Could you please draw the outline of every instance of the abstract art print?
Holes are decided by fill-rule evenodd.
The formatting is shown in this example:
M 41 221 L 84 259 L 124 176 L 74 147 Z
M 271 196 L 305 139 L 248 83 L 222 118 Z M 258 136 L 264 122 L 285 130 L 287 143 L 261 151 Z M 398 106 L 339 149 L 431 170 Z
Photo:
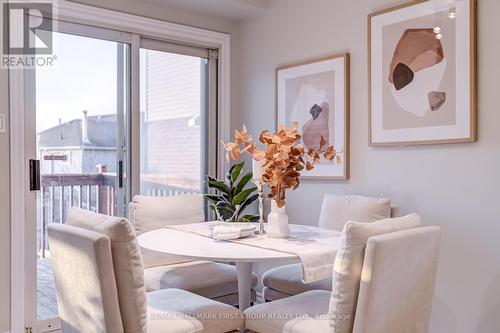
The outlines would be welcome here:
M 333 162 L 322 159 L 310 172 L 302 177 L 306 179 L 348 179 L 349 173 L 349 53 L 344 53 L 319 59 L 281 67 L 276 70 L 276 125 L 282 124 L 288 127 L 293 122 L 300 124 L 298 129 L 302 134 L 302 143 L 306 149 L 315 149 L 321 153 L 320 141 L 322 136 L 326 142 L 325 147 L 333 145 L 338 155 L 338 159 Z
M 410 3 L 378 12 L 369 15 L 368 28 L 370 135 L 370 144 L 376 146 L 468 142 L 476 141 L 476 37 L 475 0 L 440 0 L 426 1 L 418 0 Z

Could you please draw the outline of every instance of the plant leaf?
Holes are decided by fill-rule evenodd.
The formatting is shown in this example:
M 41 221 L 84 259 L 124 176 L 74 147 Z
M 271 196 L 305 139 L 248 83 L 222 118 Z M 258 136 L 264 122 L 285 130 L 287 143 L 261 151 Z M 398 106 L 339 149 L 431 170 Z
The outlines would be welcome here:
M 230 179 L 232 183 L 236 182 L 236 181 L 240 174 L 243 168 L 244 164 L 243 160 L 242 162 L 239 163 L 234 165 L 230 170 Z
M 236 195 L 240 193 L 246 185 L 251 178 L 252 180 L 253 174 L 252 172 L 249 172 L 242 177 L 236 186 L 235 193 Z
M 230 167 L 226 173 L 225 178 L 229 183 L 232 187 L 232 181 L 231 176 L 232 172 L 236 166 L 238 164 L 234 164 L 230 166 Z
M 223 201 L 228 202 L 226 197 L 222 195 L 212 194 L 205 194 L 205 198 L 210 202 L 216 204 L 221 201 Z
M 252 187 L 245 190 L 244 190 L 235 196 L 232 201 L 232 204 L 237 205 L 241 204 L 241 203 L 247 199 L 249 195 L 253 193 L 253 192 L 258 189 L 256 187 Z
M 209 181 L 216 181 L 214 182 L 220 181 L 214 177 L 208 175 L 206 177 L 208 182 Z
M 241 213 L 250 205 L 256 200 L 257 200 L 259 196 L 258 194 L 255 194 L 249 197 L 243 202 L 241 204 L 238 212 Z
M 226 202 L 221 201 L 216 204 L 215 207 L 216 212 L 219 218 L 225 221 L 228 221 L 233 219 L 235 214 L 235 207 L 230 204 Z
M 258 222 L 260 217 L 259 215 L 247 214 L 248 215 L 244 215 L 241 219 L 243 221 L 254 222 Z
M 321 136 L 320 138 L 320 142 L 319 146 L 320 144 L 320 149 L 322 149 L 327 143 L 327 142 L 323 136 Z
M 281 207 L 285 206 L 285 200 L 282 198 L 278 198 L 277 200 L 276 198 L 277 207 L 281 208 Z
M 229 187 L 224 183 L 220 181 L 208 181 L 207 184 L 209 188 L 212 188 L 229 195 L 230 191 Z
M 231 172 L 233 172 L 233 170 L 236 165 L 237 164 L 234 164 L 229 167 L 229 168 L 226 172 L 226 176 L 224 178 L 231 186 L 233 185 L 231 179 Z

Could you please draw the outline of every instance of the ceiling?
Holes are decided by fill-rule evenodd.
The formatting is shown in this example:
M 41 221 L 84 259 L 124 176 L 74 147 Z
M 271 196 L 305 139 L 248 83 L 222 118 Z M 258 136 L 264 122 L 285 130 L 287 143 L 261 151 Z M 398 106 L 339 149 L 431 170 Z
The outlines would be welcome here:
M 268 0 L 145 0 L 148 2 L 167 6 L 171 8 L 195 12 L 236 21 L 240 21 L 259 14 L 267 10 L 268 6 Z

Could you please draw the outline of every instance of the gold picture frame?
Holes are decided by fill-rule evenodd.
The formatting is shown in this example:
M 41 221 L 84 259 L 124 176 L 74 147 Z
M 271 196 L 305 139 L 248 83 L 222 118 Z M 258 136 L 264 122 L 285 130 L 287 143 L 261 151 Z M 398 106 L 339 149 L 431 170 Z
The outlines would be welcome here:
M 350 122 L 350 54 L 346 52 L 284 65 L 275 69 L 275 130 L 279 124 L 290 125 L 286 120 L 286 105 L 282 109 L 280 102 L 286 94 L 286 82 L 287 78 L 280 76 L 284 73 L 289 73 L 290 79 L 301 78 L 300 74 L 290 74 L 294 72 L 301 71 L 305 72 L 304 76 L 314 75 L 314 73 L 321 73 L 321 70 L 335 70 L 332 68 L 337 68 L 339 73 L 342 77 L 338 79 L 335 77 L 334 88 L 336 83 L 341 85 L 338 90 L 335 90 L 334 94 L 340 91 L 342 104 L 340 113 L 335 113 L 338 109 L 334 107 L 333 115 L 338 119 L 342 119 L 342 124 L 337 126 L 336 129 L 341 128 L 342 132 L 340 136 L 335 136 L 336 140 L 342 143 L 342 166 L 341 170 L 334 170 L 334 166 L 329 173 L 326 168 L 326 163 L 322 165 L 321 164 L 315 166 L 316 174 L 312 171 L 301 176 L 302 179 L 331 180 L 345 180 L 349 179 L 350 160 L 349 142 Z M 290 119 L 292 121 L 299 121 L 299 131 L 302 132 L 300 121 Z M 307 72 L 309 67 L 311 72 Z
M 394 139 L 394 135 L 388 131 L 392 135 L 380 135 L 384 132 L 380 128 L 380 113 L 391 108 L 378 107 L 374 107 L 374 71 L 374 66 L 383 66 L 383 64 L 374 64 L 374 41 L 372 40 L 374 35 L 373 20 L 388 14 L 394 15 L 394 12 L 399 11 L 408 15 L 408 9 L 413 7 L 421 12 L 428 12 L 423 6 L 429 6 L 433 3 L 428 0 L 416 0 L 408 3 L 381 10 L 368 15 L 368 20 L 367 24 L 368 30 L 367 43 L 368 61 L 368 109 L 369 107 L 368 137 L 370 146 L 394 146 L 417 145 L 439 144 L 456 143 L 468 143 L 477 141 L 477 22 L 477 4 L 476 0 L 465 0 L 460 5 L 460 12 L 463 13 L 465 8 L 468 13 L 459 23 L 455 19 L 455 25 L 460 24 L 468 24 L 468 28 L 469 38 L 465 40 L 468 41 L 468 70 L 465 75 L 469 82 L 469 87 L 466 91 L 468 94 L 468 117 L 459 117 L 464 120 L 464 124 L 458 124 L 458 109 L 454 107 L 456 126 L 461 126 L 463 132 L 467 131 L 467 135 L 461 135 L 457 137 L 451 137 L 407 139 Z M 454 8 L 456 19 L 458 3 L 457 5 L 447 9 L 450 14 Z M 447 8 L 437 8 L 435 14 L 438 15 Z M 460 93 L 457 88 L 453 91 L 455 98 Z M 381 96 L 377 96 L 378 105 L 380 105 Z M 383 49 L 379 45 L 376 49 Z M 381 41 L 383 36 L 378 36 Z M 408 26 L 408 28 L 414 28 L 414 26 Z M 387 59 L 381 59 L 384 61 L 390 61 Z M 439 126 L 435 128 L 436 133 Z M 373 121 L 375 117 L 378 121 Z M 381 141 L 380 137 L 385 137 Z M 457 34 L 454 39 L 457 40 Z M 377 81 L 379 84 L 383 81 Z

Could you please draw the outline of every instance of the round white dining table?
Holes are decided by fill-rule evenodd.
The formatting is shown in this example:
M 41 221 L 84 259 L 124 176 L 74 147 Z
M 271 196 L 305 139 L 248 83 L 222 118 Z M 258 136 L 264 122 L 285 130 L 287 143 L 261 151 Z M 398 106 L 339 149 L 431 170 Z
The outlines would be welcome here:
M 138 236 L 138 242 L 142 248 L 160 253 L 179 256 L 191 259 L 234 262 L 236 263 L 238 279 L 239 309 L 242 311 L 250 306 L 251 297 L 252 277 L 253 263 L 292 259 L 298 259 L 297 255 L 237 243 L 229 241 L 216 241 L 211 238 L 193 233 L 166 228 L 146 232 Z

